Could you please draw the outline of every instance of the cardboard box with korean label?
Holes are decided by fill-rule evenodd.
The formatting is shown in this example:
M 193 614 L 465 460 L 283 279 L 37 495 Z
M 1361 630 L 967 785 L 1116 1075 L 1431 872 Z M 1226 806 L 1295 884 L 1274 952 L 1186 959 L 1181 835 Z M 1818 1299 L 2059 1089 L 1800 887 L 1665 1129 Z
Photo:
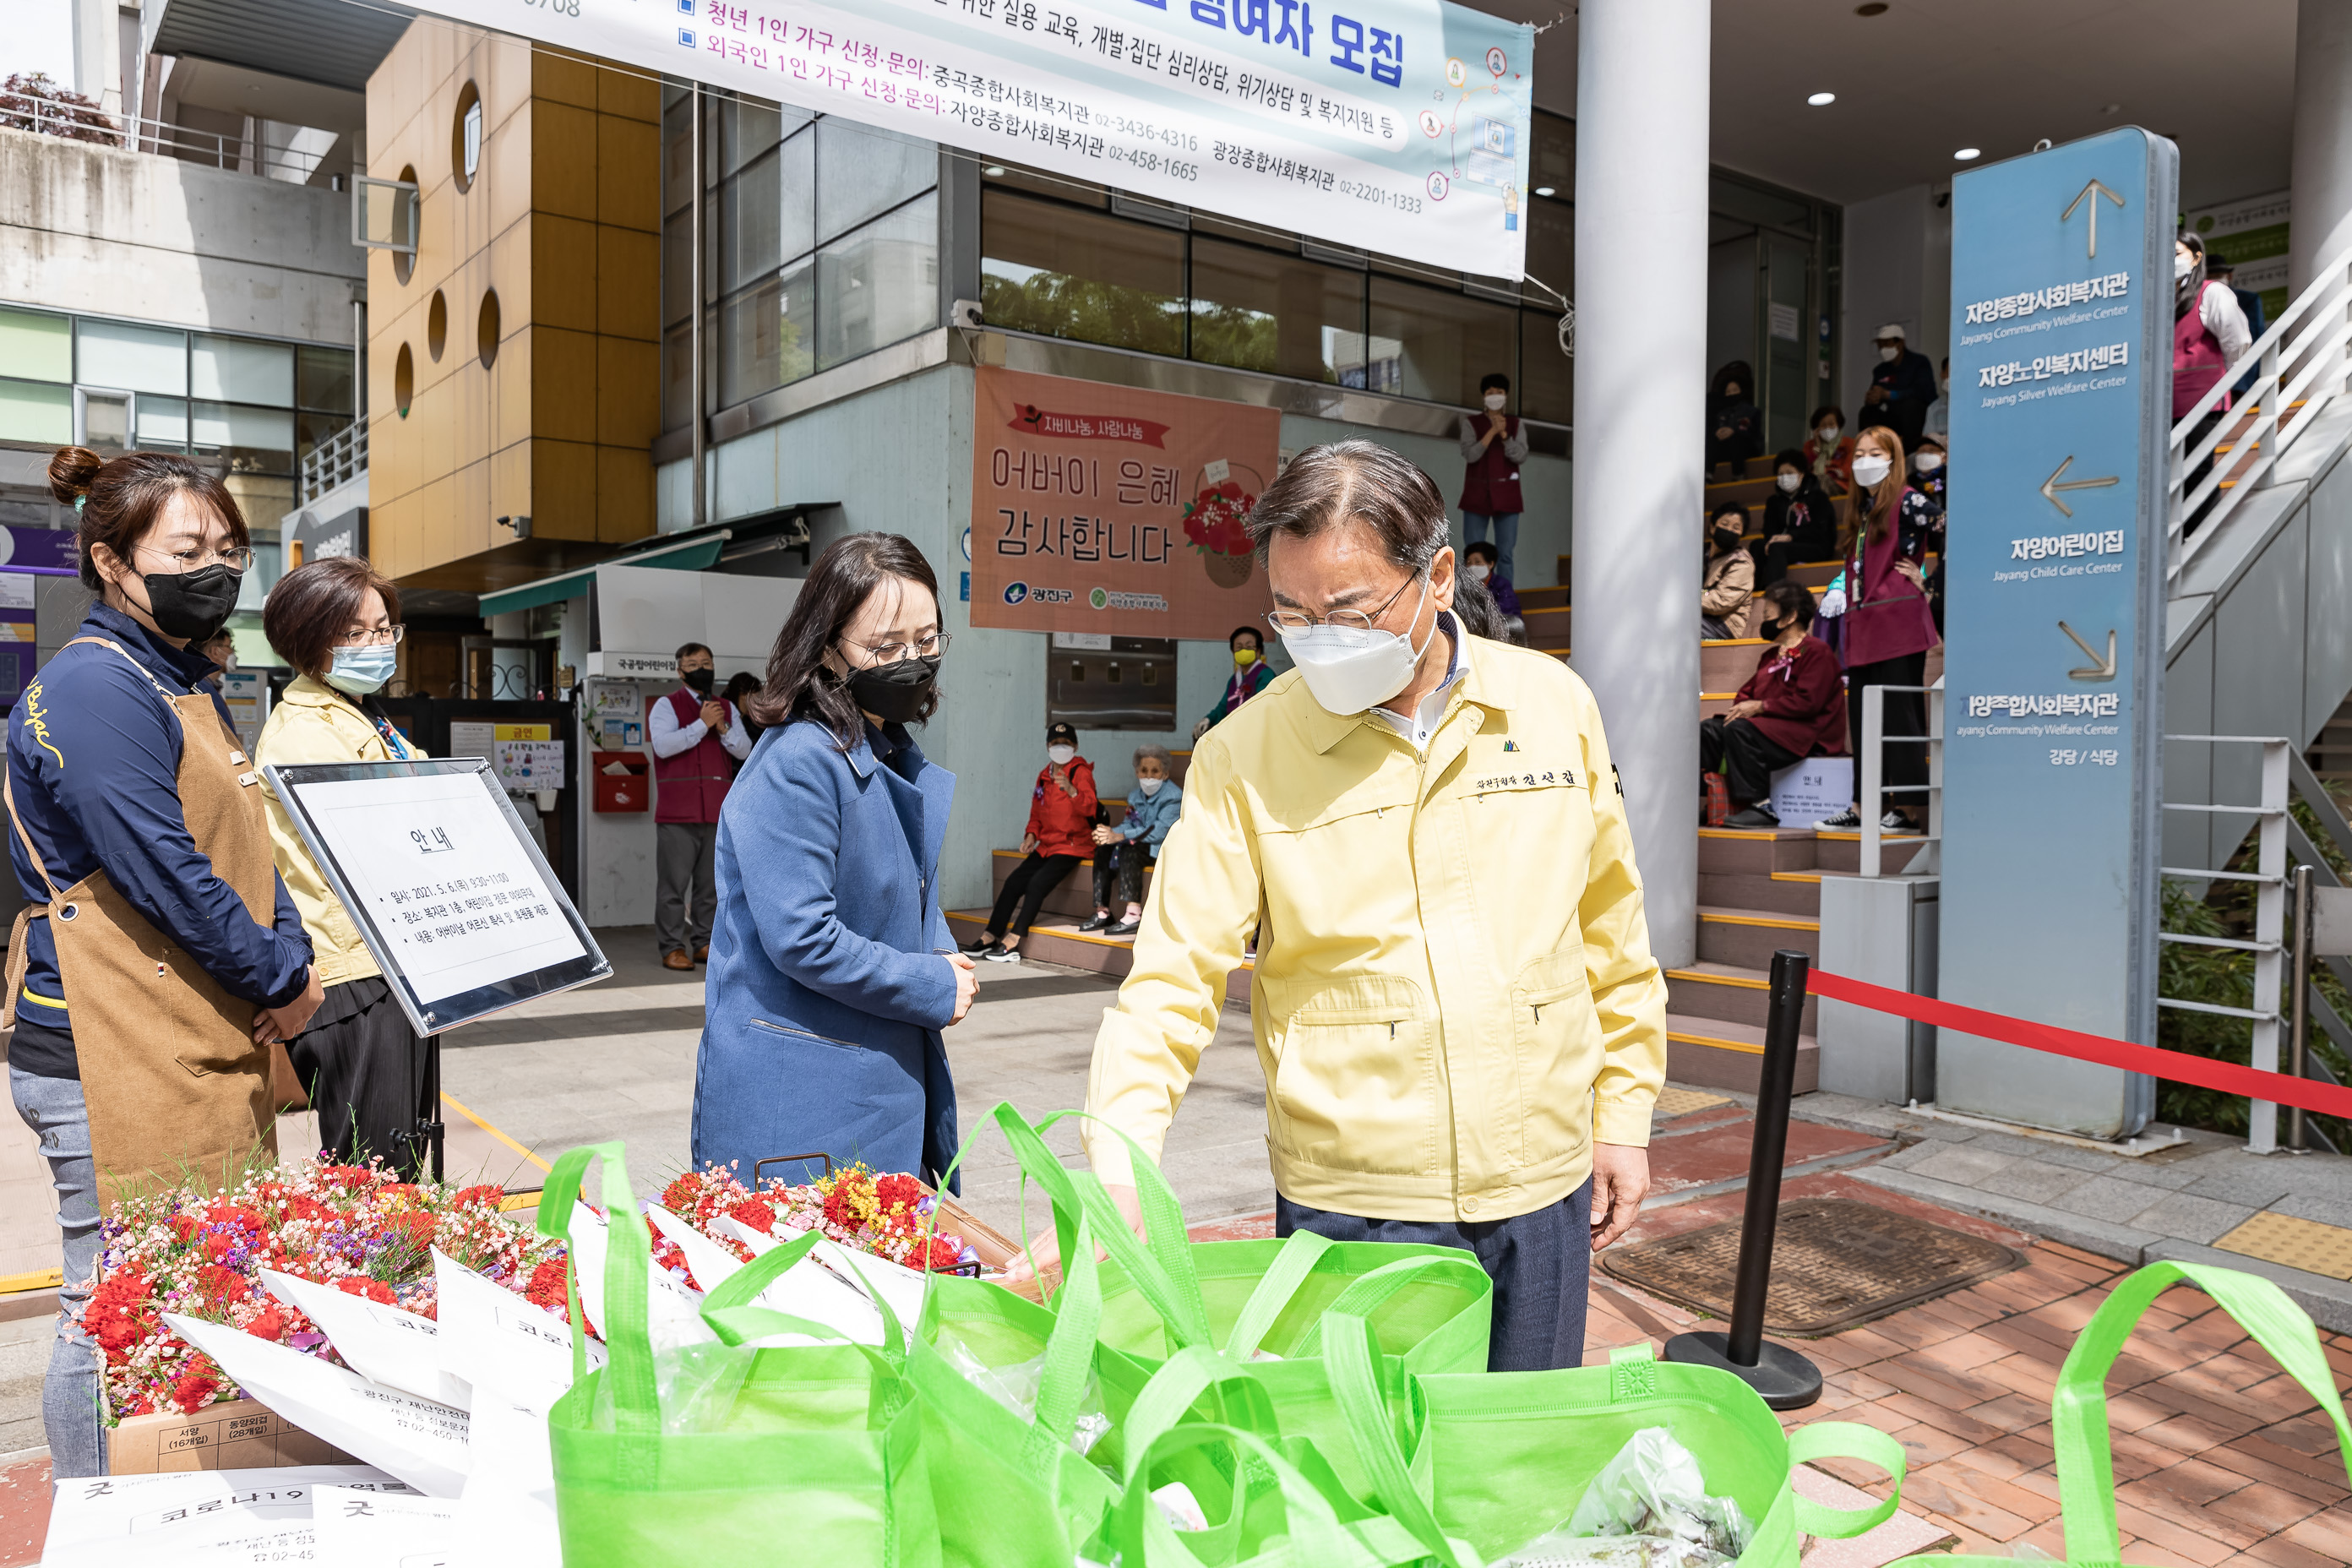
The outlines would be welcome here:
M 109 1473 L 121 1475 L 203 1470 L 266 1468 L 294 1466 L 356 1464 L 360 1461 L 289 1423 L 256 1400 L 241 1398 L 203 1407 L 194 1416 L 173 1413 L 126 1417 L 108 1434 Z

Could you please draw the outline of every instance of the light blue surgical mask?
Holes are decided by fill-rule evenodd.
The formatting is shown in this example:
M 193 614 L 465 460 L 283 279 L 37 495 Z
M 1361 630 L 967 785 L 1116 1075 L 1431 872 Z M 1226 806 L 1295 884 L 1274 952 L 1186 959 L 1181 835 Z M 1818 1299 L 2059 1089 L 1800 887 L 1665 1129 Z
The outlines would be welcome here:
M 331 669 L 323 677 L 327 685 L 357 697 L 375 692 L 391 679 L 395 669 L 396 651 L 393 646 L 369 646 L 335 648 Z

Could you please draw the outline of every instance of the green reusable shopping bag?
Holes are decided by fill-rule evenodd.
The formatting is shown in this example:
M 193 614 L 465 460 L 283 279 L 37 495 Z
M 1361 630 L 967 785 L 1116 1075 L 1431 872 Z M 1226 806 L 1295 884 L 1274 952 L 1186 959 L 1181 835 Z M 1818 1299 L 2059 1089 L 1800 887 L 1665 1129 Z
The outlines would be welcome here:
M 1869 1426 L 1820 1421 L 1784 1434 L 1778 1418 L 1742 1380 L 1722 1369 L 1654 1362 L 1646 1344 L 1615 1352 L 1609 1366 L 1412 1379 L 1410 1447 L 1387 1442 L 1392 1425 L 1374 1376 L 1378 1358 L 1366 1326 L 1338 1314 L 1325 1318 L 1325 1357 L 1378 1502 L 1424 1542 L 1457 1536 L 1478 1556 L 1438 1557 L 1451 1568 L 1469 1568 L 1516 1551 L 1569 1518 L 1592 1480 L 1637 1431 L 1664 1426 L 1696 1458 L 1711 1495 L 1734 1497 L 1754 1529 L 1739 1568 L 1798 1568 L 1800 1534 L 1846 1538 L 1871 1530 L 1894 1514 L 1905 1469 L 1905 1451 L 1892 1437 Z M 1790 1480 L 1794 1464 L 1832 1457 L 1854 1458 L 1886 1469 L 1895 1484 L 1886 1499 L 1865 1510 L 1833 1510 L 1796 1493 Z
M 1403 1568 L 1436 1561 L 1479 1568 L 1463 1543 L 1424 1540 L 1402 1521 L 1355 1503 L 1323 1462 L 1314 1444 L 1297 1439 L 1277 1441 L 1242 1427 L 1195 1422 L 1174 1426 L 1139 1448 L 1126 1489 L 1095 1549 L 1106 1562 L 1115 1554 L 1122 1568 Z M 1216 1470 L 1231 1479 L 1225 1488 L 1190 1487 L 1210 1526 L 1204 1531 L 1178 1531 L 1151 1497 L 1175 1475 L 1195 1473 L 1185 1462 L 1205 1453 L 1221 1456 Z
M 2352 1427 L 2314 1324 L 2274 1282 L 2256 1275 L 2207 1265 L 2161 1261 L 2143 1268 L 2116 1286 L 2077 1337 L 2056 1379 L 2053 1399 L 2053 1445 L 2059 1484 L 2066 1563 L 2082 1568 L 2115 1568 L 2121 1561 L 2105 1382 L 2116 1359 L 2144 1311 L 2172 1284 L 2185 1282 L 2199 1287 L 2273 1357 L 2315 1402 L 2337 1429 L 2340 1455 L 2352 1479 Z M 2009 1556 L 1939 1555 L 1908 1558 L 1895 1568 L 2014 1568 Z
M 1283 1436 L 1313 1438 L 1352 1493 L 1362 1498 L 1368 1486 L 1321 1361 L 1319 1321 L 1337 1310 L 1370 1320 L 1380 1342 L 1381 1385 L 1401 1411 L 1407 1378 L 1416 1373 L 1483 1372 L 1487 1362 L 1493 1283 L 1473 1254 L 1459 1249 L 1400 1244 L 1336 1243 L 1305 1231 L 1281 1240 L 1190 1242 L 1180 1203 L 1154 1164 L 1129 1141 L 1149 1242 L 1139 1240 L 1094 1176 L 1065 1167 L 1045 1144 L 1041 1132 L 1071 1112 L 1055 1113 L 1033 1128 L 1004 1105 L 996 1113 L 1025 1178 L 1038 1182 L 1058 1216 L 1083 1215 L 1110 1261 L 1103 1265 L 1100 1343 L 1111 1355 L 1148 1373 L 1186 1348 L 1217 1351 L 1264 1384 L 1274 1402 Z
M 588 1160 L 601 1158 L 610 1228 L 604 1300 L 608 1365 L 588 1374 L 578 1284 L 566 1259 L 574 1347 L 574 1384 L 548 1417 L 559 1527 L 565 1568 L 698 1568 L 773 1560 L 784 1542 L 795 1561 L 877 1568 L 940 1568 L 941 1555 L 918 1397 L 904 1371 L 903 1332 L 885 1300 L 874 1298 L 885 1323 L 884 1347 L 824 1344 L 755 1350 L 718 1430 L 665 1433 L 656 1376 L 677 1361 L 656 1358 L 647 1329 L 649 1237 L 628 1181 L 618 1142 L 571 1150 L 550 1171 L 538 1224 L 543 1234 L 565 1237 Z M 703 1316 L 727 1346 L 773 1331 L 829 1337 L 836 1331 L 746 1304 L 814 1247 L 814 1234 L 762 1256 L 706 1296 Z

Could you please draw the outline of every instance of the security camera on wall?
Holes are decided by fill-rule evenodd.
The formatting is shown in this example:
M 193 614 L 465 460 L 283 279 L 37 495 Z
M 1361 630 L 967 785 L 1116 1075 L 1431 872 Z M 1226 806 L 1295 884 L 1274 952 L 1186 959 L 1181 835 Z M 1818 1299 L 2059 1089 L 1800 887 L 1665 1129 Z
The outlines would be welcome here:
M 983 325 L 981 301 L 961 298 L 953 302 L 950 312 L 951 325 L 963 330 L 978 330 Z

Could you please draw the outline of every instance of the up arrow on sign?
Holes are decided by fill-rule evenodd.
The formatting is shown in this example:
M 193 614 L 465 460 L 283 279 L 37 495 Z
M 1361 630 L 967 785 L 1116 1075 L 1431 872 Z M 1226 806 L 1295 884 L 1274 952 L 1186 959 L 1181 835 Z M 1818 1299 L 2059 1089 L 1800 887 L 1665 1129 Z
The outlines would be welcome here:
M 2075 211 L 2086 199 L 2090 200 L 2088 228 L 2088 257 L 2095 258 L 2097 253 L 2097 195 L 2104 195 L 2120 209 L 2125 206 L 2125 198 L 2095 178 L 2092 178 L 2062 214 L 2061 224 L 2070 221 Z

